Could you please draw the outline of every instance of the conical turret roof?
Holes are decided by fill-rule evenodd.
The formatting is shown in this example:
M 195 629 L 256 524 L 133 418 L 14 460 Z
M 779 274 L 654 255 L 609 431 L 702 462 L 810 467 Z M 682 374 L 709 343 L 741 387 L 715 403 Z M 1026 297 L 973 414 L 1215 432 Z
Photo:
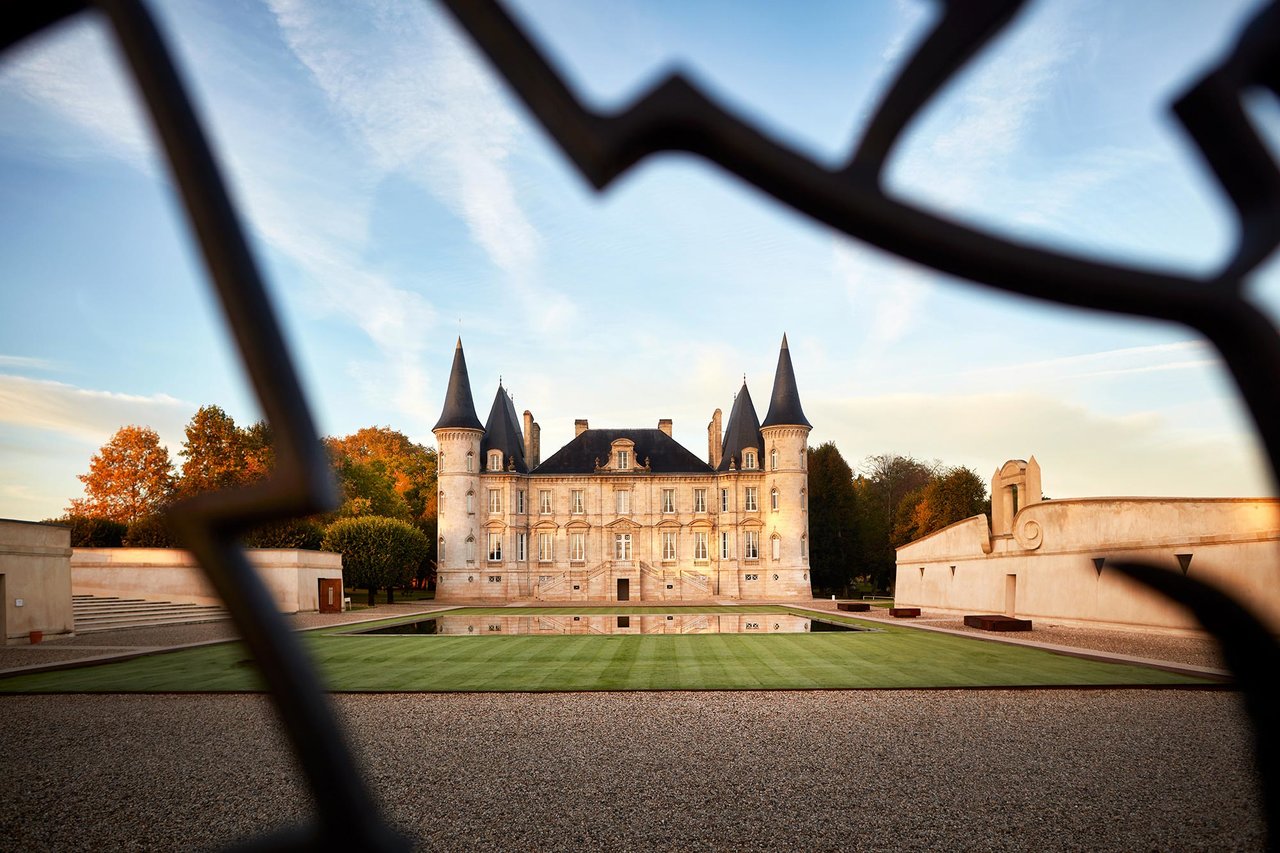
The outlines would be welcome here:
M 787 339 L 784 332 L 779 356 L 769 409 L 763 423 L 764 427 L 783 425 L 798 425 L 813 428 L 805 416 L 801 405 L 789 351 Z
M 466 364 L 461 341 L 459 336 L 456 346 L 442 414 L 433 429 L 454 428 L 483 429 L 475 411 Z
M 524 455 L 524 445 L 522 432 L 513 402 L 500 381 L 496 395 L 485 425 L 485 434 L 481 444 L 481 456 L 486 459 L 490 450 L 500 450 L 503 454 L 503 465 L 505 470 L 513 463 L 512 470 L 519 473 L 528 473 L 528 467 Z
M 726 427 L 722 447 L 722 457 L 717 470 L 722 471 L 728 470 L 731 460 L 739 470 L 742 464 L 741 453 L 744 448 L 753 447 L 759 452 L 763 452 L 764 443 L 760 431 L 759 421 L 745 381 L 735 399 Z

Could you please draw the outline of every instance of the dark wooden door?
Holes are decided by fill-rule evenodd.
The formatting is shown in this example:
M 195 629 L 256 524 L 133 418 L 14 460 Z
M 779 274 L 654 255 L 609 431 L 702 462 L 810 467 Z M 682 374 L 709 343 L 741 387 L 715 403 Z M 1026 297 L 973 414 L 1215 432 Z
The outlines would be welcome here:
M 629 600 L 629 579 L 622 578 L 617 580 L 617 601 L 625 601 Z

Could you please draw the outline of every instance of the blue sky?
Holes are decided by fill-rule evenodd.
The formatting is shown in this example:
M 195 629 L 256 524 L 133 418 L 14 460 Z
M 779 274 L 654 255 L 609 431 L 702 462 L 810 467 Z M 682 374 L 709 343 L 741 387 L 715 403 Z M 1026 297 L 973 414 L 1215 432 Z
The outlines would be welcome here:
M 851 462 L 886 451 L 972 466 L 985 476 L 1006 459 L 1037 455 L 1053 497 L 1117 494 L 1253 495 L 1274 493 L 1248 422 L 1214 353 L 1181 328 L 1054 307 L 993 293 L 891 259 L 814 224 L 690 156 L 656 157 L 599 196 L 587 188 L 441 12 L 421 2 L 196 1 L 153 4 L 198 98 L 276 300 L 322 430 L 338 435 L 378 423 L 430 444 L 456 336 L 462 334 L 482 419 L 500 378 L 543 427 L 544 457 L 571 437 L 574 417 L 599 426 L 649 426 L 673 417 L 676 438 L 701 455 L 712 410 L 728 410 L 744 373 L 756 401 L 767 404 L 779 339 L 787 331 L 814 443 L 833 439 Z M 243 423 L 257 416 L 148 127 L 104 30 L 88 17 L 24 45 L 0 66 L 0 248 L 5 297 L 0 319 L 0 517 L 41 518 L 61 513 L 95 449 L 124 423 L 152 425 L 177 455 L 182 426 L 200 404 L 219 403 Z M 1234 227 L 1227 204 L 1168 115 L 1170 98 L 1223 49 L 1257 3 L 1149 2 L 1035 2 L 987 54 L 965 71 L 913 126 L 888 170 L 892 191 L 993 231 L 1110 259 L 1196 272 L 1210 271 L 1233 245 Z M 812 3 L 799 15 L 779 4 L 525 1 L 513 5 L 593 104 L 616 105 L 675 65 L 775 133 L 823 162 L 841 163 L 881 90 L 929 23 L 933 7 L 923 2 Z M 1274 259 L 1251 283 L 1252 295 L 1280 317 L 1280 269 Z M 1252 116 L 1274 144 L 1280 139 L 1280 111 L 1258 102 Z

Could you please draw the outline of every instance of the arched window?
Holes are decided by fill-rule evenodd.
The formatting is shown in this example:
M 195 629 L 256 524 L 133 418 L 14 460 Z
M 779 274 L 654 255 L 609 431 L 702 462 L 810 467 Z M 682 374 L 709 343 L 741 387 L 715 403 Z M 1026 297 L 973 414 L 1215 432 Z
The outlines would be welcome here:
M 807 540 L 807 535 L 801 537 L 800 547 L 802 559 L 807 559 L 808 555 Z
M 442 563 L 445 559 L 445 541 L 444 537 L 440 537 L 438 541 L 437 560 Z
M 775 487 L 771 489 L 771 510 L 776 512 L 779 508 L 779 490 Z
M 753 449 L 743 450 L 743 462 L 742 467 L 745 469 L 757 469 L 757 462 L 756 451 Z
M 491 450 L 488 455 L 488 471 L 502 471 L 502 452 L 499 450 Z
M 771 538 L 771 556 L 774 561 L 779 561 L 781 558 L 781 548 L 780 546 L 781 540 L 779 535 L 775 534 Z
M 778 457 L 777 448 L 770 449 L 770 464 L 771 470 L 777 470 L 778 466 Z
M 474 506 L 475 496 L 473 491 L 468 491 L 466 495 L 466 510 L 468 514 L 474 514 Z
M 802 488 L 800 498 L 801 506 L 802 510 L 807 509 L 807 491 Z
M 473 536 L 469 536 L 466 541 L 466 558 L 468 562 L 475 562 L 475 540 Z
M 465 460 L 465 471 L 468 473 L 474 472 L 474 452 L 468 451 Z

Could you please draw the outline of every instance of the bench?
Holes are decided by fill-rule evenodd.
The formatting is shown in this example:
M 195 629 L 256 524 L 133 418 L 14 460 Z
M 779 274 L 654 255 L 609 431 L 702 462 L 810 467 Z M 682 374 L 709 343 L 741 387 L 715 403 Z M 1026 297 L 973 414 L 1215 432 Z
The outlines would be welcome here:
M 990 614 L 966 615 L 963 620 L 966 626 L 983 630 L 1008 632 L 1015 631 L 1032 631 L 1032 621 L 1028 619 L 1018 619 L 1010 616 Z
M 837 604 L 837 609 L 841 611 L 854 612 L 867 612 L 871 609 L 869 604 L 860 602 L 841 602 Z
M 893 607 L 889 609 L 890 615 L 895 618 L 914 618 L 920 615 L 920 608 L 916 607 Z

